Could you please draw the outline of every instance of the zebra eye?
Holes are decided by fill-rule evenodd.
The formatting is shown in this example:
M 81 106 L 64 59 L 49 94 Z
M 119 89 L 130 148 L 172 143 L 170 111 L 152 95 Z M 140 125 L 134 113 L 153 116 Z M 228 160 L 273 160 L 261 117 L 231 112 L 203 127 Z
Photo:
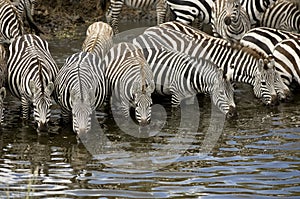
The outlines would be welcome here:
M 193 15 L 197 15 L 198 14 L 198 10 L 194 8 L 191 10 L 191 12 Z

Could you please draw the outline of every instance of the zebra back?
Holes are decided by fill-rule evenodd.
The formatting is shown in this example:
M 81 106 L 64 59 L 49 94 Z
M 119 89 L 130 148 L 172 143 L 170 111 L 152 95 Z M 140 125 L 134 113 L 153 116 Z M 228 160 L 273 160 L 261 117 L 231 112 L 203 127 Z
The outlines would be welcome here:
M 275 65 L 276 69 L 280 75 L 286 85 L 288 86 L 295 80 L 299 86 L 300 84 L 300 71 L 299 67 L 300 59 L 300 40 L 294 39 L 285 39 L 276 44 L 273 51 L 273 55 L 275 59 Z
M 96 108 L 100 107 L 104 101 L 106 93 L 105 79 L 103 71 L 99 66 L 101 61 L 98 56 L 87 52 L 80 52 L 72 55 L 66 59 L 65 63 L 58 73 L 54 83 L 55 86 L 54 97 L 57 103 L 61 106 L 62 112 L 62 117 L 65 122 L 68 122 L 70 116 L 72 116 L 73 131 L 79 134 L 89 131 L 91 126 L 91 117 Z
M 298 5 L 294 2 L 290 2 L 285 0 L 279 0 L 275 3 L 265 11 L 262 17 L 260 22 L 260 26 L 267 27 L 289 31 L 292 31 L 300 33 L 300 9 Z
M 266 9 L 270 7 L 273 3 L 277 1 L 278 0 L 240 0 L 242 6 L 248 15 L 251 23 L 251 27 L 255 27 L 259 26 L 261 19 L 262 16 Z
M 251 25 L 250 19 L 249 19 L 248 15 L 245 10 L 241 7 L 240 0 L 215 0 L 212 10 L 212 24 L 214 36 L 221 37 L 231 41 L 239 41 L 244 34 L 250 29 Z
M 112 46 L 113 44 L 112 39 L 113 35 L 113 31 L 111 27 L 106 23 L 102 22 L 95 22 L 89 26 L 86 33 L 86 37 L 83 43 L 82 49 L 86 52 L 96 53 L 98 55 L 103 58 L 107 52 Z
M 22 20 L 20 20 L 18 13 L 13 5 L 7 0 L 0 0 L 0 31 L 1 37 L 5 40 L 3 41 L 8 43 L 12 42 L 15 38 L 24 34 L 23 24 Z
M 34 117 L 38 125 L 38 129 L 44 129 L 50 117 L 51 105 L 52 105 L 51 96 L 53 89 L 53 85 L 54 79 L 58 71 L 58 69 L 52 57 L 48 48 L 48 43 L 36 35 L 28 34 L 18 38 L 9 46 L 9 57 L 7 62 L 8 80 L 8 88 L 15 97 L 21 99 L 22 105 L 23 118 L 28 120 L 30 104 L 33 103 Z
M 123 110 L 125 117 L 129 117 L 129 106 L 135 107 L 136 118 L 138 122 L 142 125 L 149 123 L 151 118 L 151 108 L 152 102 L 151 95 L 154 89 L 154 83 L 152 71 L 144 57 L 142 50 L 138 48 L 134 45 L 129 43 L 122 42 L 113 47 L 107 54 L 103 63 L 103 67 L 105 68 L 105 75 L 107 79 L 108 89 L 109 87 L 109 93 L 115 100 L 114 102 L 121 104 L 121 109 Z
M 176 22 L 168 22 L 156 27 L 148 28 L 141 37 L 145 40 L 144 44 L 148 47 L 158 46 L 158 48 L 164 47 L 188 54 L 193 57 L 204 58 L 212 61 L 213 63 L 222 68 L 226 75 L 231 75 L 234 81 L 247 83 L 254 86 L 254 92 L 257 97 L 262 98 L 263 102 L 267 104 L 275 102 L 277 98 L 274 88 L 274 62 L 268 57 L 266 57 L 254 50 L 238 44 L 232 44 L 225 40 L 209 36 L 206 34 L 201 34 L 201 31 L 193 32 L 193 29 L 186 25 Z M 227 74 L 231 67 L 234 69 L 232 74 Z M 179 31 L 172 28 L 176 26 Z M 181 31 L 185 30 L 189 31 L 186 33 Z M 149 40 L 150 44 L 147 43 Z

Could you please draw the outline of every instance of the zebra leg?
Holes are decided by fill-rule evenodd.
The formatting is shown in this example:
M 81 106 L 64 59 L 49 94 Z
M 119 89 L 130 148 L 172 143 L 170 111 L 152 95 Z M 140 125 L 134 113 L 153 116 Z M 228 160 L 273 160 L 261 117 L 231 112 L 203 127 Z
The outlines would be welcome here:
M 156 7 L 157 17 L 157 23 L 158 25 L 163 23 L 166 22 L 166 18 L 167 6 L 166 0 L 159 0 L 157 3 Z
M 61 122 L 66 124 L 67 123 L 71 122 L 70 121 L 70 117 L 71 119 L 70 115 L 70 111 L 66 110 L 68 109 L 62 108 L 61 111 L 61 116 L 62 116 L 61 120 L 62 118 Z
M 21 99 L 22 113 L 22 117 L 24 120 L 28 120 L 29 118 L 29 117 L 30 111 L 29 113 L 30 107 L 30 102 L 28 101 L 29 100 L 24 97 L 26 96 L 22 96 Z
M 108 23 L 112 28 L 114 32 L 114 34 L 118 34 L 119 32 L 119 28 L 118 30 L 119 24 L 119 18 L 122 8 L 124 2 L 122 1 L 111 1 L 110 17 L 107 18 L 107 21 Z

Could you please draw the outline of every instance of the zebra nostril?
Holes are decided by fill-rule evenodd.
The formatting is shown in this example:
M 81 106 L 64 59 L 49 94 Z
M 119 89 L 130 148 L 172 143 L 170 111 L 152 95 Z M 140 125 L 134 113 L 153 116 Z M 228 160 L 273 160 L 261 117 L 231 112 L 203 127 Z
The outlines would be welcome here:
M 40 123 L 38 129 L 39 132 L 47 132 L 48 131 L 48 127 L 47 123 Z
M 237 112 L 235 107 L 231 106 L 230 106 L 228 111 L 226 115 L 227 118 L 233 118 L 237 116 Z
M 149 124 L 150 122 L 146 120 L 148 119 L 141 119 L 140 124 L 140 126 L 145 126 Z
M 227 15 L 224 19 L 224 21 L 227 26 L 231 24 L 231 18 L 228 16 Z

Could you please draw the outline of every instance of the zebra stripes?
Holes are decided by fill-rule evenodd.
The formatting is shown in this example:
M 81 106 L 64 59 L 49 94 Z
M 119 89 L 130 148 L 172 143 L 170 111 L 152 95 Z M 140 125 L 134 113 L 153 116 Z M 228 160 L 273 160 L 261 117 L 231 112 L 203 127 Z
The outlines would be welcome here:
M 63 121 L 67 123 L 72 116 L 73 131 L 77 133 L 78 135 L 89 131 L 91 127 L 91 121 L 92 115 L 96 109 L 101 106 L 105 98 L 106 92 L 105 79 L 103 70 L 99 67 L 100 63 L 100 59 L 96 55 L 86 52 L 79 52 L 72 55 L 66 59 L 65 63 L 58 73 L 54 83 L 55 86 L 54 97 L 56 101 L 60 106 L 62 110 L 61 112 Z
M 160 46 L 175 50 L 189 55 L 193 57 L 207 59 L 223 69 L 225 74 L 232 78 L 234 81 L 247 83 L 253 86 L 255 96 L 262 99 L 265 104 L 274 104 L 277 100 L 277 96 L 274 87 L 274 75 L 275 77 L 274 63 L 268 57 L 264 57 L 257 52 L 249 48 L 237 44 L 233 45 L 226 40 L 212 37 L 206 34 L 204 34 L 200 31 L 178 22 L 168 22 L 156 27 L 149 28 L 144 32 L 143 37 L 144 40 L 150 40 L 149 43 L 145 42 L 146 46 L 141 47 L 152 48 L 155 46 Z M 227 73 L 231 67 L 234 68 L 232 75 Z
M 223 71 L 209 61 L 201 58 L 194 58 L 182 53 L 166 49 L 166 48 L 157 49 L 153 48 L 142 48 L 145 56 L 153 72 L 154 78 L 156 85 L 156 93 L 163 95 L 171 95 L 171 100 L 172 106 L 178 106 L 183 99 L 193 99 L 199 93 L 209 93 L 214 104 L 225 114 L 229 117 L 235 116 L 235 105 L 233 97 L 233 88 L 229 80 L 223 78 Z M 146 46 L 138 42 L 139 38 L 133 42 L 137 45 Z
M 278 1 L 265 11 L 262 17 L 260 22 L 260 26 L 263 26 L 278 29 L 289 31 L 292 31 L 300 33 L 300 9 L 297 5 L 296 3 L 291 2 L 284 0 L 278 0 Z
M 215 0 L 212 10 L 212 24 L 214 36 L 218 36 L 228 40 L 231 41 L 239 41 L 244 34 L 250 29 L 251 25 L 250 19 L 249 19 L 248 15 L 245 10 L 241 7 L 240 0 Z
M 9 55 L 7 63 L 8 79 L 8 87 L 13 96 L 21 99 L 22 109 L 22 114 L 24 119 L 29 119 L 29 111 L 31 103 L 33 104 L 34 118 L 38 125 L 38 130 L 45 130 L 50 117 L 51 112 L 50 108 L 52 104 L 51 95 L 54 88 L 53 82 L 58 70 L 58 69 L 49 51 L 47 42 L 36 35 L 28 34 L 17 38 L 18 39 L 12 42 L 9 48 Z
M 151 116 L 151 108 L 152 102 L 151 95 L 154 90 L 154 83 L 152 71 L 144 57 L 142 50 L 138 48 L 134 45 L 129 43 L 122 42 L 113 47 L 106 55 L 104 61 L 103 66 L 105 70 L 105 75 L 107 79 L 107 85 L 109 89 L 109 94 L 112 98 L 114 103 L 121 107 L 121 109 L 126 117 L 129 118 L 129 108 L 131 107 L 135 108 L 135 113 L 136 119 L 141 126 L 145 125 L 150 122 Z
M 0 0 L 0 32 L 1 36 L 6 43 L 10 43 L 16 38 L 19 36 L 23 35 L 24 31 L 23 28 L 23 24 L 19 17 L 17 12 L 14 6 L 7 0 Z
M 119 32 L 118 25 L 119 27 L 119 16 L 121 12 L 123 5 L 125 4 L 126 6 L 138 9 L 144 9 L 144 10 L 148 9 L 152 7 L 156 7 L 157 17 L 157 24 L 163 23 L 165 19 L 166 9 L 165 0 L 142 0 L 144 1 L 138 0 L 100 0 L 100 3 L 102 10 L 106 11 L 107 3 L 107 1 L 110 1 L 110 5 L 106 13 L 106 18 L 109 25 L 113 28 L 114 34 L 118 34 Z
M 82 47 L 83 51 L 88 52 L 94 53 L 103 58 L 112 46 L 113 44 L 112 39 L 113 35 L 113 31 L 111 27 L 107 24 L 103 22 L 95 22 L 89 26 L 86 33 L 86 37 L 83 43 Z

